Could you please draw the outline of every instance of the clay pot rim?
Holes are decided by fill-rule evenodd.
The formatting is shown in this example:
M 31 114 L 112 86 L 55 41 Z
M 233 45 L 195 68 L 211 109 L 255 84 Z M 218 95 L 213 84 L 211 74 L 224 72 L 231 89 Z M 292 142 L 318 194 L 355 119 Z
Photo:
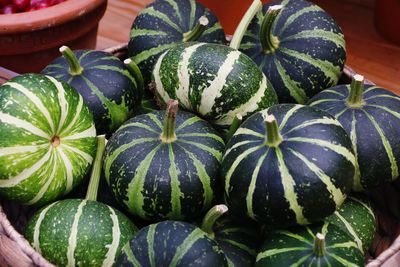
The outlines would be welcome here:
M 35 11 L 12 14 L 0 15 L 0 35 L 5 34 L 26 32 L 46 29 L 74 20 L 79 17 L 81 17 L 95 9 L 108 0 L 69 0 L 50 7 Z

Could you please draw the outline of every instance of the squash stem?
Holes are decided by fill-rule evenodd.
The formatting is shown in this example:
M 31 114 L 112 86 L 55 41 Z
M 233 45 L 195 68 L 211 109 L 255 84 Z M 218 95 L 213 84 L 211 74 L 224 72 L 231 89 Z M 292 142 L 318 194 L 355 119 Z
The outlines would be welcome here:
M 203 33 L 206 30 L 209 23 L 209 21 L 207 17 L 205 16 L 203 16 L 199 18 L 198 22 L 194 28 L 190 31 L 183 34 L 183 38 L 182 41 L 185 42 L 196 41 Z
M 178 109 L 178 101 L 176 100 L 169 100 L 166 110 L 166 114 L 165 118 L 163 131 L 161 135 L 161 141 L 164 143 L 170 143 L 174 142 L 177 138 L 176 139 L 175 128 L 175 120 Z
M 89 184 L 86 196 L 86 199 L 96 201 L 97 197 L 97 195 L 101 174 L 102 165 L 102 161 L 105 148 L 106 138 L 105 140 L 105 135 L 99 135 L 97 138 L 97 149 L 94 161 L 92 167 Z
M 139 68 L 135 62 L 130 58 L 128 58 L 124 60 L 124 63 L 126 67 L 130 73 L 134 78 L 137 83 L 139 94 L 138 99 L 139 97 L 139 104 L 142 101 L 144 92 L 144 81 L 143 76 Z
M 279 128 L 276 120 L 274 116 L 273 115 L 269 115 L 265 118 L 266 132 L 266 137 L 265 144 L 270 147 L 276 147 L 282 142 L 282 138 L 279 132 Z
M 210 238 L 214 238 L 214 233 L 213 228 L 216 221 L 223 215 L 228 211 L 228 207 L 224 204 L 220 204 L 215 206 L 209 210 L 203 219 L 201 226 L 201 228 Z
M 80 64 L 79 63 L 75 55 L 72 50 L 69 47 L 65 46 L 61 46 L 59 50 L 67 61 L 69 65 L 70 69 L 69 73 L 74 76 L 82 74 L 83 70 L 84 70 Z
M 233 120 L 230 126 L 227 134 L 226 135 L 226 139 L 228 142 L 240 126 L 243 120 L 242 116 L 240 114 L 236 114 L 236 115 Z
M 253 2 L 242 18 L 237 28 L 236 29 L 231 41 L 230 46 L 231 48 L 235 49 L 239 49 L 242 40 L 245 33 L 254 17 L 262 8 L 262 2 L 259 0 L 253 0 Z
M 325 237 L 321 233 L 317 233 L 315 238 L 314 241 L 314 246 L 313 251 L 316 256 L 321 257 L 325 255 Z
M 361 75 L 356 74 L 353 78 L 350 87 L 350 91 L 349 96 L 347 100 L 347 104 L 351 107 L 360 107 L 363 105 L 363 101 L 364 81 L 364 77 Z
M 276 5 L 269 7 L 269 8 L 266 13 L 262 22 L 260 30 L 260 40 L 264 53 L 267 54 L 274 53 L 275 51 L 279 46 L 280 41 L 277 37 L 272 34 L 272 29 L 276 18 L 282 9 L 284 7 L 281 5 Z

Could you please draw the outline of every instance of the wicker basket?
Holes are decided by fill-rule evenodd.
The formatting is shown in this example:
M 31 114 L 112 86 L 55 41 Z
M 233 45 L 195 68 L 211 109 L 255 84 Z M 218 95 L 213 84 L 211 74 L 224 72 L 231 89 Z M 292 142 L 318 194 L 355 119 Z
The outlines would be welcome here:
M 367 195 L 371 202 L 376 216 L 377 224 L 377 231 L 372 245 L 366 258 L 367 267 L 373 267 L 380 266 L 389 267 L 400 266 L 400 180 L 368 192 Z M 32 208 L 19 205 L 5 201 L 0 201 L 0 266 L 26 267 L 31 266 L 36 266 L 45 267 L 54 266 L 33 249 L 21 234 L 28 220 L 34 212 Z M 119 46 L 104 50 L 122 59 L 127 56 L 127 46 L 124 44 Z M 351 77 L 355 74 L 352 69 L 346 66 L 340 83 L 350 83 Z M 17 74 L 0 67 L 0 84 L 10 78 Z M 368 79 L 364 82 L 372 84 Z

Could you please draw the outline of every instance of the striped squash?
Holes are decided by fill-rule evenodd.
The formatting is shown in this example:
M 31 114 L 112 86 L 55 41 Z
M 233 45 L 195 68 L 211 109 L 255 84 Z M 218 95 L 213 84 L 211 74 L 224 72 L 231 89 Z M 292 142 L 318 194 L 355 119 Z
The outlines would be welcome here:
M 264 4 L 263 12 L 259 12 L 250 25 L 241 43 L 240 50 L 252 58 L 268 77 L 277 93 L 280 103 L 287 102 L 304 104 L 311 97 L 324 89 L 337 84 L 345 63 L 346 56 L 344 36 L 340 28 L 328 14 L 316 5 L 304 0 L 284 0 L 280 2 L 283 7 L 277 6 L 271 7 Z
M 375 220 L 375 216 L 371 208 L 368 204 L 357 198 L 349 197 L 337 211 L 333 214 L 325 219 L 325 221 L 336 225 L 344 231 L 348 233 L 356 243 L 359 248 L 365 252 L 368 250 L 372 243 L 375 233 L 376 229 Z
M 177 101 L 171 101 L 167 113 L 159 111 L 137 116 L 127 121 L 110 139 L 106 147 L 104 162 L 104 173 L 116 199 L 133 214 L 144 219 L 153 220 L 173 219 L 177 220 L 193 218 L 209 209 L 217 191 L 220 163 L 224 148 L 224 143 L 215 130 L 205 121 L 189 113 L 182 111 L 176 114 L 178 105 Z
M 257 257 L 255 267 L 267 266 L 270 267 L 292 266 L 327 267 L 331 266 L 338 267 L 357 267 L 364 266 L 364 258 L 363 254 L 358 248 L 356 244 L 349 235 L 336 226 L 326 223 L 322 225 L 310 226 L 303 226 L 285 230 L 280 230 L 276 231 L 269 236 L 263 245 Z
M 170 221 L 163 221 L 146 227 L 141 229 L 130 242 L 123 247 L 122 253 L 118 258 L 116 265 L 122 267 L 135 266 L 133 267 L 152 266 L 165 266 L 184 267 L 189 266 L 198 267 L 202 266 L 207 267 L 221 267 L 228 266 L 225 256 L 214 240 L 208 237 L 206 233 L 199 228 L 186 222 Z
M 362 75 L 356 75 L 351 85 L 341 85 L 325 90 L 310 100 L 309 105 L 326 111 L 337 118 L 351 138 L 356 156 L 358 165 L 353 187 L 354 191 L 363 191 L 367 189 L 373 188 L 396 179 L 399 177 L 400 156 L 400 145 L 399 141 L 400 131 L 400 98 L 387 90 L 376 86 L 364 84 Z
M 277 98 L 275 92 L 266 77 L 258 68 L 251 59 L 242 53 L 229 47 L 215 44 L 195 43 L 188 43 L 178 45 L 166 52 L 158 60 L 152 73 L 156 88 L 156 94 L 163 104 L 170 99 L 177 99 L 182 107 L 197 114 L 217 126 L 224 128 L 229 127 L 237 113 L 244 117 L 277 103 Z
M 123 63 L 116 57 L 102 51 L 88 50 L 81 50 L 71 51 L 68 47 L 62 46 L 60 50 L 63 56 L 56 59 L 47 66 L 41 73 L 49 75 L 66 82 L 72 86 L 80 93 L 93 114 L 98 134 L 112 133 L 124 122 L 131 117 L 135 108 L 138 108 L 140 101 L 139 96 L 140 92 L 137 83 Z
M 96 131 L 92 116 L 80 95 L 70 86 L 51 77 L 37 74 L 24 74 L 10 80 L 0 87 L 0 194 L 2 198 L 16 201 L 20 203 L 41 205 L 53 201 L 69 192 L 82 181 L 92 162 L 96 149 Z
M 225 34 L 218 20 L 212 12 L 201 4 L 193 0 L 157 0 L 141 11 L 134 21 L 131 29 L 128 47 L 129 54 L 138 65 L 143 73 L 145 81 L 149 82 L 151 77 L 152 70 L 157 59 L 162 53 L 171 48 L 177 43 L 189 41 L 198 41 L 210 43 L 225 43 Z
M 59 266 L 112 266 L 116 258 L 120 253 L 124 244 L 128 242 L 134 235 L 137 231 L 136 226 L 131 223 L 127 217 L 120 212 L 104 204 L 92 200 L 68 199 L 53 203 L 42 209 L 37 212 L 28 224 L 25 235 L 27 239 L 35 249 L 51 262 Z
M 296 224 L 307 224 L 321 219 L 331 214 L 342 204 L 350 190 L 354 175 L 355 161 L 350 139 L 338 121 L 327 113 L 317 109 L 297 104 L 280 104 L 257 113 L 245 121 L 228 142 L 222 163 L 222 173 L 225 183 L 225 191 L 230 210 L 239 214 L 244 214 L 262 223 L 277 225 L 281 227 Z

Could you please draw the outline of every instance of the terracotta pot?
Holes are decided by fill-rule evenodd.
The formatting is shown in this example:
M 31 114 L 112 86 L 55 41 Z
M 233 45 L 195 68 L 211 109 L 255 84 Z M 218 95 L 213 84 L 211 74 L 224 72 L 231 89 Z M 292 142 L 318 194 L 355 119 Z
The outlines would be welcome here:
M 398 16 L 400 13 L 400 0 L 375 0 L 375 23 L 378 30 L 384 37 L 400 46 L 400 20 Z
M 60 55 L 58 49 L 61 45 L 67 45 L 75 49 L 94 48 L 96 44 L 96 39 L 98 24 L 104 14 L 107 4 L 107 0 L 68 0 L 54 6 L 36 11 L 6 15 L 0 15 L 0 66 L 5 67 L 18 73 L 33 72 L 37 72 L 41 70 L 51 61 Z

